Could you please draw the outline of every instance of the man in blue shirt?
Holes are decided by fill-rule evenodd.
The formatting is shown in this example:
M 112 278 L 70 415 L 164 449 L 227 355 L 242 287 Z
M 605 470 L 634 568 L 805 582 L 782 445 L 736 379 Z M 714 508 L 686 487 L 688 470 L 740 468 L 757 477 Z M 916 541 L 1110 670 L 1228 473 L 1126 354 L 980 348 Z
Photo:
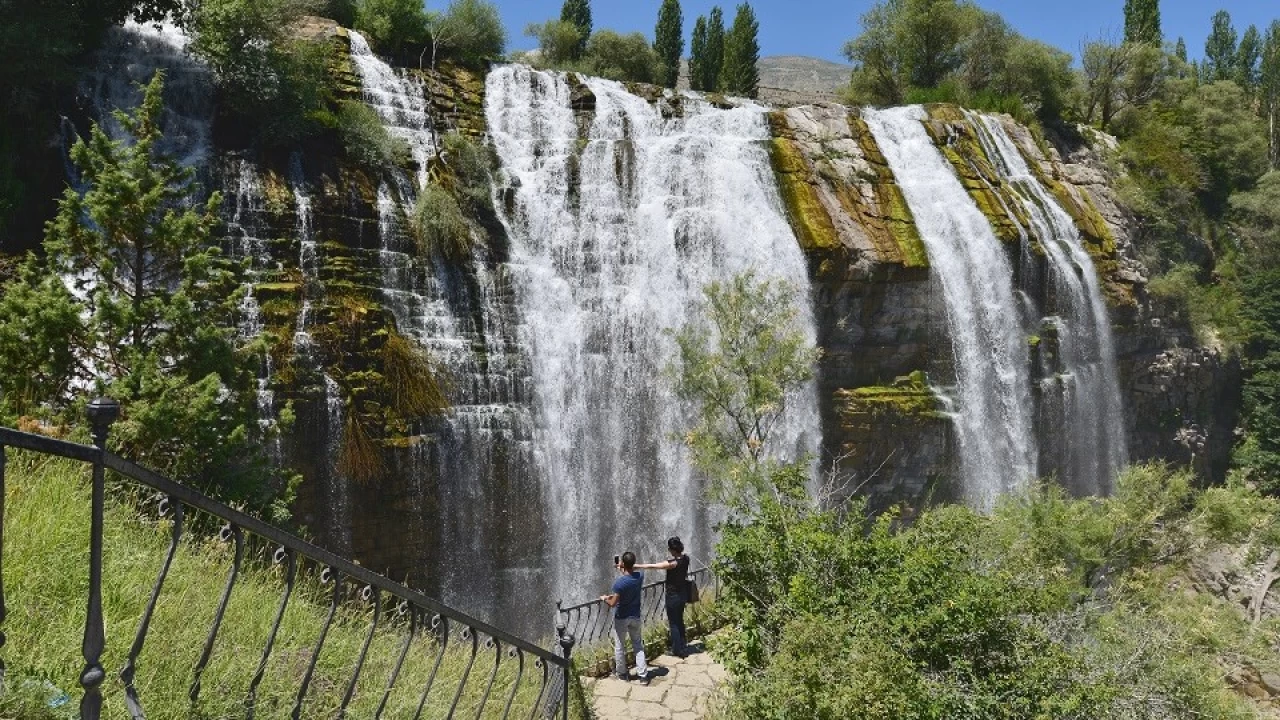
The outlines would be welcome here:
M 620 575 L 611 587 L 611 594 L 600 597 L 610 607 L 615 608 L 614 624 L 615 670 L 620 680 L 629 680 L 625 649 L 625 640 L 628 635 L 636 657 L 637 675 L 641 685 L 649 685 L 642 635 L 641 604 L 643 573 L 634 570 L 636 559 L 635 554 L 629 551 L 621 554 L 617 569 Z

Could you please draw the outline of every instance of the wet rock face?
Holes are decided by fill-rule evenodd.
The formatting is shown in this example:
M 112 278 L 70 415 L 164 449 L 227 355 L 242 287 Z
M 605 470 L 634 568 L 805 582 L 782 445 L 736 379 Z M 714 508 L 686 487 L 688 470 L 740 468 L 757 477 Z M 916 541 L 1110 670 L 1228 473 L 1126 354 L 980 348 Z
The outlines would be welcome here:
M 877 508 L 896 502 L 914 503 L 949 497 L 954 472 L 954 444 L 944 414 L 905 412 L 896 404 L 867 404 L 869 395 L 918 369 L 943 378 L 951 372 L 944 311 L 910 212 L 858 111 L 824 103 L 771 112 L 772 156 L 780 192 L 793 227 L 809 259 L 823 357 L 819 371 L 825 439 L 824 467 L 834 462 Z M 1204 478 L 1220 478 L 1225 471 L 1239 409 L 1240 368 L 1216 351 L 1195 347 L 1186 331 L 1168 328 L 1146 303 L 1146 273 L 1133 251 L 1134 221 L 1114 196 L 1114 178 L 1104 158 L 1112 139 L 1084 130 L 1088 136 L 1039 138 L 1010 119 L 1002 123 L 1043 183 L 1073 219 L 1099 272 L 1112 321 L 1132 459 L 1191 463 Z M 963 112 L 951 106 L 930 106 L 929 131 L 999 235 L 1017 253 L 1017 229 L 1026 219 L 1009 216 L 1012 207 Z M 1053 339 L 1034 337 L 1032 359 L 1054 351 Z M 1044 303 L 1043 290 L 1027 289 Z

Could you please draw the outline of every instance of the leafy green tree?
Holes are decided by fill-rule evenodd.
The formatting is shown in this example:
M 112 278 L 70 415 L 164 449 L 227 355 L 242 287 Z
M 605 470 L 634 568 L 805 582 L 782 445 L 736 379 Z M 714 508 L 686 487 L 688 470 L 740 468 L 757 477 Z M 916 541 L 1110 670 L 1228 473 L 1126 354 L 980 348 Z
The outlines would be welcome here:
M 770 443 L 772 433 L 795 393 L 812 377 L 819 353 L 798 325 L 794 289 L 782 282 L 757 279 L 752 272 L 737 275 L 726 283 L 714 282 L 705 287 L 707 324 L 696 323 L 685 326 L 676 336 L 681 364 L 676 369 L 677 393 L 695 407 L 698 421 L 685 437 L 698 467 L 714 478 L 725 497 L 740 500 L 761 490 L 768 481 L 774 449 Z
M 1259 76 L 1260 109 L 1267 126 L 1270 162 L 1273 169 L 1280 169 L 1280 102 L 1280 19 L 1272 22 L 1267 31 L 1262 53 Z
M 1125 25 L 1125 42 L 1147 44 L 1159 47 L 1163 40 L 1160 17 L 1159 0 L 1126 0 L 1124 9 Z
M 240 287 L 233 266 L 222 258 L 213 235 L 221 198 L 215 193 L 204 204 L 196 204 L 191 170 L 158 153 L 163 79 L 159 73 L 146 88 L 141 106 L 132 114 L 118 112 L 115 117 L 132 141 L 112 141 L 96 124 L 69 152 L 84 190 L 67 189 L 45 236 L 46 268 L 40 273 L 29 263 L 22 278 L 0 305 L 0 365 L 33 369 L 33 376 L 3 388 L 8 411 L 41 407 L 48 413 L 71 412 L 80 400 L 72 394 L 87 386 L 120 399 L 126 412 L 113 437 L 126 453 L 179 478 L 215 489 L 221 495 L 256 502 L 268 501 L 267 473 L 257 443 L 261 440 L 254 383 L 256 358 L 235 342 L 234 331 Z M 24 314 L 36 308 L 52 329 L 67 333 L 59 342 L 43 337 Z M 38 357 L 23 359 L 22 337 L 51 343 Z M 74 293 L 62 285 L 62 276 L 74 283 Z
M 574 61 L 581 38 L 579 28 L 571 22 L 551 20 L 544 23 L 534 23 L 526 26 L 525 35 L 535 38 L 538 42 L 540 53 L 539 62 L 549 67 L 562 67 Z
M 375 49 L 390 55 L 400 55 L 409 48 L 423 45 L 427 38 L 427 17 L 421 0 L 358 0 L 355 9 L 354 28 L 367 37 Z
M 757 98 L 759 79 L 758 68 L 759 52 L 758 35 L 759 25 L 754 12 L 749 3 L 738 4 L 734 22 L 726 37 L 723 64 L 720 83 L 724 92 L 750 98 Z
M 1188 63 L 1188 55 L 1185 40 L 1183 37 L 1179 37 L 1176 42 L 1175 47 L 1175 56 L 1184 63 Z
M 1250 25 L 1241 38 L 1237 51 L 1235 81 L 1243 88 L 1252 93 L 1258 84 L 1259 76 L 1259 65 L 1263 48 L 1261 36 L 1256 25 Z
M 1071 69 L 1072 59 L 1069 54 L 1038 41 L 1017 37 L 1010 45 L 1005 55 L 1003 73 L 997 83 L 991 84 L 1004 95 L 1016 97 L 1044 122 L 1049 122 L 1059 119 L 1069 103 L 1075 79 Z
M 1018 37 L 999 14 L 984 11 L 976 6 L 968 6 L 966 24 L 969 28 L 960 41 L 961 63 L 956 72 L 956 76 L 962 86 L 970 92 L 980 92 L 996 86 L 1011 73 L 1007 72 L 1008 57 L 1011 47 Z
M 708 36 L 707 22 L 705 16 L 699 16 L 696 20 L 691 40 L 691 51 L 689 65 L 690 89 L 697 91 L 708 90 L 704 85 L 705 69 L 707 62 L 707 42 Z
M 1231 22 L 1230 14 L 1224 10 L 1220 10 L 1212 17 L 1212 29 L 1205 46 L 1205 58 L 1203 68 L 1209 82 L 1231 80 L 1235 78 L 1236 72 L 1238 34 Z
M 720 83 L 725 56 L 725 50 L 726 32 L 723 17 L 723 12 L 719 6 L 714 6 L 709 12 L 707 26 L 707 42 L 702 82 L 703 90 L 708 91 L 715 91 L 721 89 Z
M 1208 178 L 1201 196 L 1206 208 L 1214 216 L 1220 215 L 1226 208 L 1228 196 L 1235 191 L 1249 188 L 1266 169 L 1267 142 L 1263 125 L 1254 113 L 1241 110 L 1250 106 L 1246 92 L 1233 82 L 1219 82 L 1200 87 L 1183 101 L 1180 108 L 1186 123 L 1194 130 L 1191 148 Z
M 291 144 L 323 130 L 329 120 L 327 113 L 332 94 L 327 68 L 328 53 L 324 44 L 296 39 L 287 32 L 306 8 L 290 0 L 203 0 L 192 7 L 187 23 L 193 38 L 191 49 L 212 68 L 223 102 L 223 110 L 237 122 L 254 128 L 258 137 L 271 145 Z
M 565 0 L 561 12 L 560 20 L 574 25 L 577 29 L 580 40 L 572 59 L 576 60 L 581 58 L 586 51 L 586 45 L 593 32 L 593 21 L 590 0 Z
M 657 54 L 642 33 L 619 34 L 610 30 L 599 30 L 591 37 L 586 56 L 587 69 L 592 74 L 613 80 L 647 83 L 655 83 L 662 66 Z
M 863 33 L 846 44 L 843 52 L 855 66 L 851 85 L 855 100 L 876 104 L 895 104 L 903 102 L 911 88 L 936 88 L 963 64 L 961 42 L 977 16 L 970 7 L 953 0 L 887 0 L 878 3 L 861 18 Z
M 679 0 L 664 0 L 660 6 L 655 33 L 654 48 L 661 64 L 659 83 L 667 87 L 674 88 L 677 83 L 680 71 L 681 60 L 684 48 L 683 17 Z
M 500 57 L 505 53 L 507 34 L 497 7 L 487 0 L 453 0 L 445 11 L 431 25 L 430 32 L 440 37 L 439 43 L 446 57 L 460 64 L 473 68 L 481 68 L 487 61 Z

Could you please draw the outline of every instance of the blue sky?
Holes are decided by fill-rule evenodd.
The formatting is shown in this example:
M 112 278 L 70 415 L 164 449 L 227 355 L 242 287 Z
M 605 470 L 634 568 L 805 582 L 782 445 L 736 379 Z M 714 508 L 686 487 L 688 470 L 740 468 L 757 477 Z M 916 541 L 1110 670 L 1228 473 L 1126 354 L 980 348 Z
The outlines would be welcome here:
M 762 55 L 809 55 L 841 62 L 840 49 L 844 42 L 858 33 L 860 15 L 874 4 L 874 0 L 754 0 L 752 4 L 760 20 Z M 1019 32 L 1076 54 L 1083 38 L 1104 35 L 1122 36 L 1124 0 L 977 0 L 982 7 L 1001 13 Z M 1274 0 L 1165 0 L 1161 3 L 1163 30 L 1169 39 L 1185 36 L 1191 57 L 1201 56 L 1213 12 L 1226 8 L 1240 33 L 1251 23 L 1263 30 L 1273 19 L 1280 19 L 1280 4 Z M 596 27 L 607 27 L 621 31 L 642 31 L 651 38 L 661 0 L 592 0 Z M 531 49 L 533 41 L 522 34 L 527 24 L 558 16 L 562 0 L 495 0 L 511 35 L 510 48 Z M 688 33 L 696 17 L 718 4 L 725 9 L 728 24 L 738 0 L 681 0 Z M 429 8 L 444 5 L 444 0 L 427 0 Z

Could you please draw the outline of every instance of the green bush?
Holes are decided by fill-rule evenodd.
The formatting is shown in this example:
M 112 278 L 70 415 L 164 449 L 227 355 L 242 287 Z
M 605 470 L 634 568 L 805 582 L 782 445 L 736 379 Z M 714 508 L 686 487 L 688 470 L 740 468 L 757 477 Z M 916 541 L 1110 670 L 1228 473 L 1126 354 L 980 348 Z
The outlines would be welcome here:
M 585 63 L 588 73 L 613 80 L 645 83 L 654 83 L 657 79 L 659 63 L 657 54 L 642 33 L 619 34 L 610 30 L 599 30 L 592 35 L 587 45 Z
M 760 494 L 756 509 L 723 525 L 717 569 L 725 580 L 717 606 L 730 620 L 721 652 L 735 679 L 726 717 L 783 719 L 901 718 L 1085 718 L 1250 717 L 1250 703 L 1223 683 L 1220 662 L 1265 668 L 1277 665 L 1267 639 L 1227 599 L 1170 588 L 1186 587 L 1182 572 L 1192 552 L 1224 539 L 1252 544 L 1261 556 L 1274 548 L 1280 503 L 1238 486 L 1197 496 L 1189 474 L 1156 466 L 1134 468 L 1118 479 L 1114 497 L 1076 500 L 1049 484 L 1005 499 L 989 517 L 955 506 L 926 510 L 907 523 L 893 513 L 866 522 L 860 506 L 823 510 L 789 489 L 805 479 L 795 467 L 772 477 L 776 492 Z
M 563 68 L 569 63 L 576 61 L 580 54 L 579 50 L 582 40 L 578 26 L 568 21 L 551 20 L 544 23 L 529 24 L 525 30 L 525 35 L 535 38 L 538 42 L 539 49 L 538 64 L 544 67 Z
M 437 254 L 453 260 L 463 260 L 470 256 L 473 243 L 472 229 L 456 197 L 446 189 L 434 183 L 423 188 L 416 203 L 411 223 L 420 251 L 423 255 Z
M 337 121 L 339 133 L 348 155 L 368 168 L 378 169 L 393 165 L 407 165 L 411 160 L 409 147 L 404 140 L 390 134 L 376 112 L 362 102 L 353 100 L 343 100 L 338 104 Z
M 487 0 L 453 0 L 449 6 L 431 25 L 431 35 L 444 51 L 444 57 L 465 66 L 479 69 L 488 61 L 501 57 L 505 51 L 507 36 L 498 8 Z
M 374 48 L 384 53 L 397 55 L 410 46 L 419 46 L 425 43 L 427 38 L 427 17 L 421 0 L 358 0 L 355 6 L 354 28 L 366 36 Z
M 472 211 L 492 210 L 491 177 L 492 169 L 497 165 L 497 160 L 491 148 L 477 143 L 457 131 L 451 131 L 442 136 L 442 144 L 446 154 L 448 167 L 453 172 L 456 190 L 461 201 Z

